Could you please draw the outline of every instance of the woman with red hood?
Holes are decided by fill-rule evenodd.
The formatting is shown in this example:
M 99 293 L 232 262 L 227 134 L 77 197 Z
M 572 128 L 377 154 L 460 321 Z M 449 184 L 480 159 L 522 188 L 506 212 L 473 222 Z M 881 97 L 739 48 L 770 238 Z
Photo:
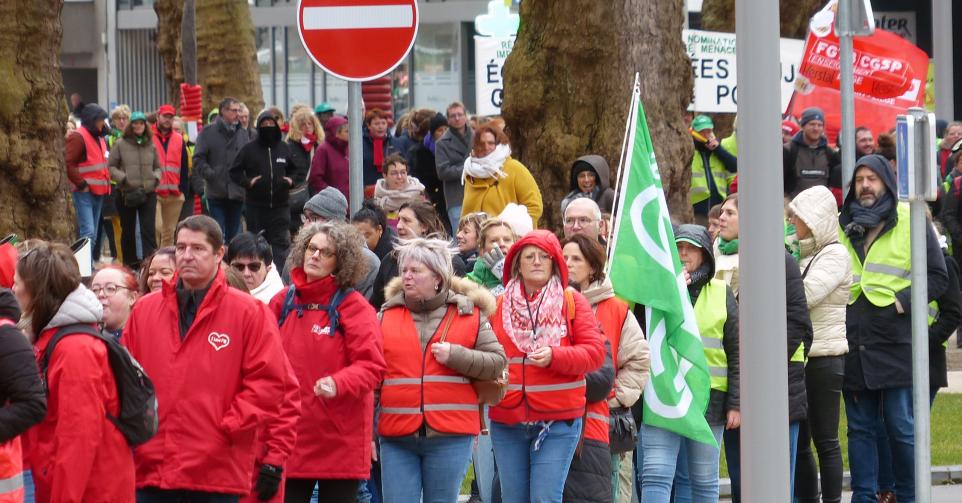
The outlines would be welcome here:
M 349 135 L 347 119 L 340 116 L 334 116 L 324 125 L 325 135 L 324 141 L 318 148 L 311 162 L 308 184 L 312 196 L 327 187 L 332 186 L 340 191 L 349 199 L 349 155 L 348 145 Z
M 544 230 L 534 230 L 515 243 L 506 255 L 505 293 L 499 297 L 497 310 L 490 320 L 493 329 L 504 349 L 509 362 L 509 385 L 505 398 L 490 410 L 490 432 L 499 471 L 503 503 L 542 502 L 561 502 L 567 473 L 580 438 L 585 407 L 585 374 L 600 368 L 605 358 L 604 340 L 589 303 L 581 294 L 567 287 L 568 272 L 560 244 L 554 234 Z

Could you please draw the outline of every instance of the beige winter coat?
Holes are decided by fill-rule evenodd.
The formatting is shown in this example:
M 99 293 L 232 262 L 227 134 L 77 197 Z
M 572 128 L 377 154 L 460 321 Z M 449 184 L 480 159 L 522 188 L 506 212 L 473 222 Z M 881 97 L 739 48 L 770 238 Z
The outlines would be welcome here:
M 814 332 L 813 344 L 808 357 L 835 356 L 844 355 L 849 351 L 846 335 L 846 312 L 852 277 L 852 267 L 849 253 L 838 240 L 838 217 L 836 201 L 830 190 L 823 186 L 816 186 L 799 193 L 789 205 L 790 210 L 810 228 L 812 236 L 800 241 L 801 259 L 799 265 L 804 274 L 804 286 Z
M 385 289 L 386 299 L 381 312 L 391 307 L 406 306 L 411 313 L 420 338 L 422 352 L 433 337 L 447 310 L 448 305 L 456 305 L 460 314 L 465 315 L 470 314 L 476 305 L 481 311 L 480 325 L 477 340 L 474 348 L 467 348 L 453 343 L 446 366 L 468 378 L 483 380 L 491 380 L 500 376 L 507 363 L 503 348 L 491 328 L 487 318 L 496 311 L 496 300 L 485 288 L 468 280 L 456 277 L 452 278 L 450 289 L 434 298 L 423 302 L 406 302 L 402 290 L 402 280 L 398 277 L 389 282 Z
M 125 192 L 132 189 L 141 188 L 147 193 L 154 192 L 161 176 L 161 168 L 154 144 L 149 138 L 142 144 L 138 145 L 133 139 L 124 137 L 117 140 L 110 150 L 108 165 L 112 180 L 120 192 Z
M 649 346 L 642 329 L 633 314 L 629 311 L 622 328 L 618 346 L 614 388 L 616 396 L 608 401 L 609 407 L 631 407 L 639 398 L 649 378 L 649 367 L 650 363 Z M 610 280 L 606 279 L 601 282 L 593 282 L 582 292 L 595 311 L 599 302 L 615 296 Z

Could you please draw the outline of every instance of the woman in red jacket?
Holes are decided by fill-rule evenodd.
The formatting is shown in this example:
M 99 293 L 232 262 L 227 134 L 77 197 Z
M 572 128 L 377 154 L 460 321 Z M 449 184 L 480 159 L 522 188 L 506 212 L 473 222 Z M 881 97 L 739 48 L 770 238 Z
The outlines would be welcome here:
M 316 483 L 326 502 L 354 502 L 360 481 L 369 478 L 371 464 L 374 391 L 385 369 L 379 324 L 374 310 L 361 294 L 353 290 L 367 272 L 366 260 L 361 250 L 365 243 L 352 224 L 330 222 L 308 224 L 298 234 L 287 262 L 293 285 L 279 292 L 271 302 L 270 308 L 278 317 L 283 345 L 300 384 L 301 414 L 296 426 L 297 438 L 286 468 L 285 501 L 308 503 Z M 337 314 L 329 317 L 329 309 Z
M 560 245 L 555 235 L 545 230 L 534 230 L 513 244 L 506 257 L 505 292 L 498 300 L 498 308 L 490 322 L 509 359 L 509 385 L 507 394 L 500 404 L 490 409 L 491 436 L 499 472 L 504 503 L 541 502 L 561 502 L 567 473 L 582 431 L 582 418 L 585 413 L 585 374 L 599 368 L 605 359 L 604 340 L 588 301 L 579 293 L 567 288 L 568 273 Z
M 27 459 L 31 461 L 38 503 L 106 502 L 134 502 L 135 473 L 132 452 L 123 435 L 107 417 L 119 415 L 117 386 L 109 363 L 105 343 L 90 335 L 66 335 L 57 343 L 50 357 L 46 373 L 48 412 L 44 420 L 27 432 Z M 17 266 L 13 291 L 30 323 L 28 328 L 40 362 L 54 334 L 64 326 L 87 325 L 95 329 L 101 320 L 103 307 L 95 295 L 83 285 L 77 263 L 68 247 L 60 244 L 40 242 L 21 257 Z

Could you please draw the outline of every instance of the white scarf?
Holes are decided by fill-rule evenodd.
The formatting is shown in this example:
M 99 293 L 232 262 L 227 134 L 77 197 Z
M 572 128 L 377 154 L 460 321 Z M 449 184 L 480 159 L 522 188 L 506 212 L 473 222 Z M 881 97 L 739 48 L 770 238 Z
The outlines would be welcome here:
M 507 174 L 502 169 L 505 162 L 511 154 L 510 146 L 506 144 L 500 144 L 496 146 L 495 150 L 486 156 L 481 158 L 470 156 L 465 160 L 464 167 L 462 174 L 462 186 L 467 176 L 471 176 L 480 179 L 495 178 L 506 178 Z
M 392 213 L 397 211 L 403 203 L 421 196 L 425 188 L 417 178 L 409 176 L 407 185 L 400 189 L 388 189 L 386 183 L 386 179 L 382 178 L 377 180 L 375 187 L 374 197 L 375 203 L 388 213 Z

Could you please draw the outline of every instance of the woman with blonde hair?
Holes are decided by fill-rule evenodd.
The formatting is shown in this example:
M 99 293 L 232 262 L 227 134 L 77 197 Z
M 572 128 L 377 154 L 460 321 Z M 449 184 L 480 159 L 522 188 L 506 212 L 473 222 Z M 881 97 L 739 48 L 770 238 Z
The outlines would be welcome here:
M 304 206 L 310 197 L 307 180 L 313 158 L 318 147 L 324 139 L 324 133 L 319 121 L 310 108 L 304 107 L 292 113 L 288 134 L 287 141 L 293 160 L 294 165 L 291 171 L 295 175 L 291 179 L 303 179 L 303 182 L 291 188 L 289 192 L 289 203 L 291 215 L 290 226 L 292 236 L 296 236 L 297 232 L 301 225 L 301 216 Z

